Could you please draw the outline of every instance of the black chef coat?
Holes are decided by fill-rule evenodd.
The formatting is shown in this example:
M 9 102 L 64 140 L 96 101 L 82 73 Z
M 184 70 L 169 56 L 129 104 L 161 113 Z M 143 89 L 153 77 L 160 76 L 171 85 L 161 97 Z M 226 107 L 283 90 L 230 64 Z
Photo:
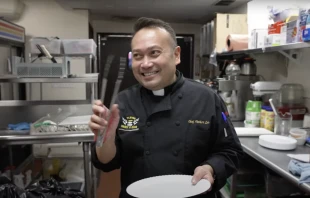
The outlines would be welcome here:
M 172 85 L 165 88 L 165 96 L 154 96 L 151 91 L 144 88 L 140 85 L 133 86 L 119 93 L 117 101 L 120 111 L 120 120 L 115 141 L 117 149 L 116 156 L 108 164 L 103 164 L 98 160 L 94 143 L 92 147 L 92 161 L 95 167 L 105 172 L 121 168 L 121 189 L 120 198 L 127 198 L 132 197 L 126 193 L 126 189 L 130 184 L 138 180 L 154 176 L 172 174 L 180 174 L 193 175 L 195 168 L 201 165 L 207 164 L 211 165 L 214 170 L 215 182 L 211 192 L 197 196 L 203 198 L 213 198 L 218 190 L 225 185 L 227 178 L 235 172 L 239 165 L 239 159 L 243 152 L 241 145 L 227 113 L 225 105 L 219 96 L 210 88 L 191 79 L 185 79 L 179 71 L 177 71 L 177 81 Z M 222 113 L 226 113 L 227 121 Z

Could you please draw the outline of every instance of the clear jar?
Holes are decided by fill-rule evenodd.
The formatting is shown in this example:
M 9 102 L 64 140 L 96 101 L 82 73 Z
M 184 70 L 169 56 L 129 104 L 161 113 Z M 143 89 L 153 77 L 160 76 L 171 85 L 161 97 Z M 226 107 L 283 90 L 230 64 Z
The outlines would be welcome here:
M 287 112 L 284 114 L 279 113 L 279 114 L 275 116 L 275 122 L 274 131 L 276 135 L 279 135 L 288 136 L 292 125 L 292 114 Z

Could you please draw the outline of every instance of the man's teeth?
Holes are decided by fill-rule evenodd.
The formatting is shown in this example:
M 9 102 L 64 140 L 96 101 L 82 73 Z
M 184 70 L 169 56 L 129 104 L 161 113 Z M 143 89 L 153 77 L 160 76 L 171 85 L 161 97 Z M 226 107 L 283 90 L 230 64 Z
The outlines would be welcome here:
M 148 76 L 158 73 L 156 72 L 151 72 L 147 73 L 144 73 L 144 76 Z

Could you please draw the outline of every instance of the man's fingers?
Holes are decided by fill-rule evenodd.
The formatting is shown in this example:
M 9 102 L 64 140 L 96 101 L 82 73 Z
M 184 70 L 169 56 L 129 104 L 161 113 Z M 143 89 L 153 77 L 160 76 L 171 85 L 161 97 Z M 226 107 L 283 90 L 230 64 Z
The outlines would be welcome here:
M 94 114 L 91 116 L 91 122 L 95 123 L 103 127 L 107 125 L 108 124 L 106 120 Z
M 99 116 L 100 115 L 101 115 L 105 112 L 105 108 L 103 106 L 93 105 L 92 108 L 93 113 Z
M 94 100 L 94 105 L 99 106 L 103 106 L 103 104 L 101 100 L 96 100 L 95 102 Z
M 98 124 L 93 122 L 89 122 L 89 126 L 92 131 L 96 136 L 98 132 L 98 131 L 103 129 L 104 127 Z
M 205 176 L 205 172 L 201 167 L 197 167 L 195 170 L 194 175 L 192 179 L 192 184 L 195 185 Z

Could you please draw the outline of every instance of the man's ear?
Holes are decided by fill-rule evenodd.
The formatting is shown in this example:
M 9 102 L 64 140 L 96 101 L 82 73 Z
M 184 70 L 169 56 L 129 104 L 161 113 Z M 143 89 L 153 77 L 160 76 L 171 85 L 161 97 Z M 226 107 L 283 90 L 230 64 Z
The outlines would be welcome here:
M 180 64 L 181 60 L 180 58 L 181 54 L 181 47 L 179 46 L 177 46 L 174 51 L 175 59 L 175 63 L 176 65 Z

